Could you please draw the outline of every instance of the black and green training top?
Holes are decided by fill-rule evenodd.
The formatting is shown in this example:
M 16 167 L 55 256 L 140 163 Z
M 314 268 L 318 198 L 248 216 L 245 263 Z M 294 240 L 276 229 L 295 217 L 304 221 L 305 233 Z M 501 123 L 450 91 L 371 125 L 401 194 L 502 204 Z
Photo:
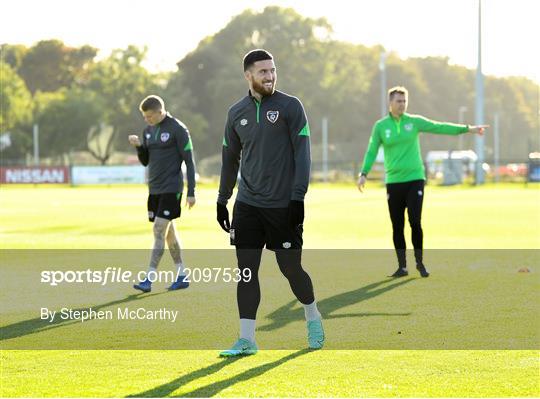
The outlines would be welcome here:
M 224 135 L 222 151 L 222 165 L 218 201 L 225 206 L 232 195 L 240 166 L 240 179 L 237 200 L 256 207 L 273 208 L 286 208 L 291 200 L 303 201 L 308 188 L 311 162 L 310 151 L 310 130 L 303 106 L 299 99 L 276 90 L 272 95 L 263 97 L 260 103 L 250 93 L 229 109 Z
M 367 175 L 375 161 L 379 147 L 383 145 L 384 155 L 384 164 L 386 175 L 386 183 L 398 183 L 419 180 L 425 180 L 425 169 L 422 160 L 418 133 L 423 132 L 447 135 L 458 135 L 469 131 L 468 125 L 464 125 L 433 121 L 419 115 L 413 115 L 404 113 L 398 120 L 390 114 L 379 120 L 374 124 L 367 150 L 365 154 L 361 172 Z
M 142 146 L 137 147 L 138 158 L 143 165 L 148 167 L 148 182 L 150 194 L 174 193 L 183 193 L 183 178 L 181 166 L 185 161 L 188 184 L 188 196 L 195 196 L 195 165 L 192 152 L 193 147 L 189 132 L 186 126 L 180 121 L 167 114 L 161 122 L 153 126 L 147 126 L 143 132 Z

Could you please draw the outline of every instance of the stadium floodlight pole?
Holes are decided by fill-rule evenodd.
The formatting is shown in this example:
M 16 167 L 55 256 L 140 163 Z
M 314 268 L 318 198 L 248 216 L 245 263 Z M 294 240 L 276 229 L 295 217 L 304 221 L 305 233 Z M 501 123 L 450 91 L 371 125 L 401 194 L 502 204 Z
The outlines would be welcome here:
M 322 160 L 323 178 L 324 182 L 328 182 L 328 118 L 323 116 L 322 123 Z
M 460 124 L 464 124 L 464 115 L 468 110 L 469 109 L 465 106 L 460 106 L 458 110 L 458 123 Z M 463 135 L 459 135 L 458 140 L 458 148 L 460 151 L 463 150 Z
M 482 69 L 482 56 L 481 49 L 482 51 L 481 20 L 481 6 L 482 0 L 478 0 L 478 59 L 476 77 L 476 90 L 475 113 L 475 121 L 476 125 L 484 125 L 484 87 Z M 477 159 L 475 174 L 475 185 L 484 184 L 485 179 L 483 167 L 484 159 L 484 135 L 475 135 L 475 148 Z
M 387 115 L 388 111 L 387 100 L 386 95 L 387 97 L 386 89 L 387 85 L 386 80 L 386 62 L 387 54 L 384 50 L 380 55 L 379 69 L 381 73 L 380 72 L 381 84 L 381 118 L 383 118 Z
M 495 178 L 495 182 L 499 182 L 499 161 L 500 147 L 499 124 L 499 114 L 498 112 L 494 114 L 494 158 Z
M 383 118 L 388 114 L 387 93 L 386 63 L 387 54 L 386 50 L 380 53 L 380 59 L 379 66 L 381 81 L 380 83 L 381 87 L 381 118 Z M 377 159 L 376 157 L 377 162 L 384 162 L 384 152 L 382 146 L 378 149 Z
M 39 166 L 39 129 L 38 124 L 34 124 L 33 127 L 33 147 L 34 153 L 33 151 L 34 164 L 35 166 Z

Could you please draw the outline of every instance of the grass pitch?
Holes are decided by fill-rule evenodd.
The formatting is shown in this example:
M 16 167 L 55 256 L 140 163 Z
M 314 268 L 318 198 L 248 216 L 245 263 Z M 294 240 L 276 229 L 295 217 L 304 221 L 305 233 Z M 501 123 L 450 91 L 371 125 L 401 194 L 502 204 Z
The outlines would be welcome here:
M 378 350 L 326 350 L 315 352 L 303 350 L 264 350 L 255 356 L 237 360 L 220 360 L 215 350 L 1 350 L 1 396 L 73 397 L 176 396 L 200 397 L 217 396 L 303 397 L 414 396 L 540 396 L 538 342 L 529 350 L 387 350 L 382 340 Z M 67 188 L 63 187 L 3 187 L 0 196 L 0 246 L 4 249 L 79 248 L 146 249 L 151 247 L 152 238 L 145 208 L 146 189 L 142 187 Z M 540 190 L 536 187 L 509 185 L 476 188 L 458 187 L 449 188 L 427 187 L 423 218 L 426 248 L 450 249 L 540 249 Z M 339 292 L 350 292 L 381 280 L 395 267 L 393 263 L 372 268 L 356 276 L 357 281 L 343 277 L 342 283 L 334 285 L 322 274 L 313 276 L 322 311 L 334 309 L 326 313 L 330 331 L 344 330 L 340 342 L 355 336 L 380 337 L 401 326 L 398 318 L 386 316 L 354 317 L 350 313 L 412 310 L 419 314 L 433 312 L 424 324 L 412 323 L 421 333 L 429 336 L 429 320 L 436 320 L 438 306 L 415 300 L 415 295 L 425 295 L 426 287 L 433 290 L 431 297 L 448 298 L 449 281 L 459 285 L 459 275 L 434 263 L 434 275 L 427 280 L 412 278 L 406 286 L 382 292 L 374 298 L 357 291 L 353 298 L 361 298 L 336 310 L 330 306 Z M 352 186 L 315 186 L 310 187 L 306 207 L 305 248 L 391 248 L 391 231 L 383 189 L 371 185 L 363 196 Z M 178 224 L 184 248 L 228 248 L 228 239 L 215 222 L 214 212 L 216 187 L 204 186 L 198 189 L 198 203 L 192 211 L 185 210 Z M 513 267 L 496 275 L 496 280 L 488 283 L 509 291 L 506 314 L 528 311 L 527 305 L 538 304 L 538 269 L 532 262 L 531 273 L 518 276 Z M 263 282 L 260 328 L 268 324 L 282 303 L 288 304 L 293 299 L 280 279 L 279 291 Z M 32 340 L 46 339 L 51 332 L 31 329 L 10 339 L 3 335 L 3 348 L 14 343 L 31 345 Z M 32 319 L 30 309 L 36 298 L 28 297 L 20 306 L 29 309 L 1 318 L 0 329 L 12 325 L 20 318 Z M 268 331 L 262 328 L 259 334 L 262 340 L 285 332 L 304 331 L 297 316 L 293 324 Z M 227 305 L 233 313 L 223 333 L 232 341 L 235 334 L 235 299 L 233 289 Z M 527 280 L 525 294 L 512 297 L 511 286 Z M 263 279 L 281 278 L 276 270 L 265 267 Z M 124 298 L 129 290 L 108 292 L 111 300 Z M 0 293 L 2 303 L 7 305 L 14 296 L 5 290 Z M 64 326 L 65 334 L 76 334 L 80 325 Z M 109 335 L 90 325 L 96 340 Z M 127 332 L 118 341 L 146 338 Z M 195 314 L 198 309 L 187 301 L 181 305 Z M 515 327 L 514 335 L 528 331 L 524 325 Z M 479 264 L 477 271 L 489 271 L 489 265 Z M 168 338 L 171 342 L 178 339 L 172 330 Z M 491 326 L 501 325 L 505 315 L 500 313 L 501 319 Z M 168 294 L 166 299 L 171 302 L 179 298 Z M 291 310 L 297 313 L 301 310 L 295 303 Z M 452 306 L 449 298 L 442 306 Z M 139 301 L 153 301 L 150 296 Z M 409 230 L 405 230 L 409 245 Z

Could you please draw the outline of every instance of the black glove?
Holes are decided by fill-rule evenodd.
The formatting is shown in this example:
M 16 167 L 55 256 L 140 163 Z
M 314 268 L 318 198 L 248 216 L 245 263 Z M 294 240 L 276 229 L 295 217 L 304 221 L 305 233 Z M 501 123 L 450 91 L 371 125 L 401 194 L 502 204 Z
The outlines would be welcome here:
M 218 203 L 217 204 L 217 220 L 222 229 L 228 233 L 230 229 L 229 214 L 226 206 L 222 204 Z
M 304 220 L 304 201 L 291 200 L 289 203 L 289 222 L 291 227 L 295 228 L 302 225 Z

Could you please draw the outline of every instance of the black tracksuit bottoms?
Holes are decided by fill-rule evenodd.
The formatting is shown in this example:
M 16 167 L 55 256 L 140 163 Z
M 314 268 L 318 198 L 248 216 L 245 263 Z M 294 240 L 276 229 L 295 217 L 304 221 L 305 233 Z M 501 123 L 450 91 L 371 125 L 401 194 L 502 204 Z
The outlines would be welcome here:
M 423 264 L 423 233 L 421 225 L 421 218 L 425 180 L 415 180 L 413 181 L 398 183 L 391 183 L 386 185 L 388 206 L 393 230 L 393 241 L 398 261 L 398 265 L 401 269 L 406 267 L 406 244 L 404 235 L 405 209 L 407 209 L 409 222 L 412 232 L 412 241 L 414 249 L 415 258 L 417 266 Z

